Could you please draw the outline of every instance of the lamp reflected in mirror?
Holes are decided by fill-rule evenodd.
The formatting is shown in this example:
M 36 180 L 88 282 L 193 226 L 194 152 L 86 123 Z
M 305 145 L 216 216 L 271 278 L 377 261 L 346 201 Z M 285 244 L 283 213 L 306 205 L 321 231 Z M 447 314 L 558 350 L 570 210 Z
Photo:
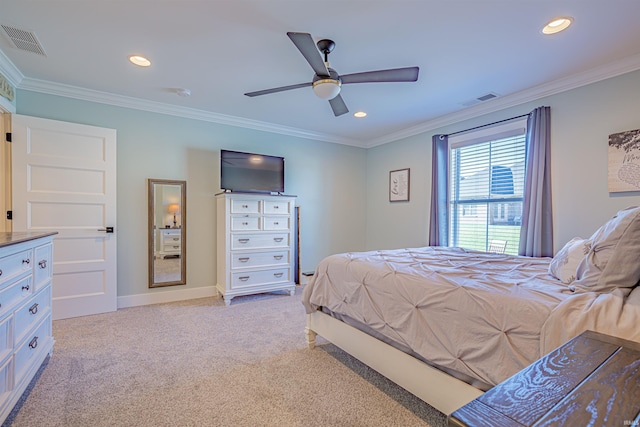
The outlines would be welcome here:
M 149 276 L 149 287 L 156 287 L 186 284 L 186 181 L 177 181 L 157 179 L 148 179 L 148 196 Z
M 173 228 L 177 228 L 177 225 L 176 214 L 179 213 L 179 205 L 176 203 L 170 203 L 168 207 L 168 212 L 171 214 L 173 214 Z

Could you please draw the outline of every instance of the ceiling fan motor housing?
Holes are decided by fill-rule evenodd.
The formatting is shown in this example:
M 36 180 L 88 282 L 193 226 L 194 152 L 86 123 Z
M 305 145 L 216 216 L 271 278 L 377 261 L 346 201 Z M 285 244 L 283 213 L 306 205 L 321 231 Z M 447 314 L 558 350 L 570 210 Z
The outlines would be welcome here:
M 312 83 L 312 88 L 315 94 L 322 99 L 330 100 L 336 97 L 340 92 L 342 81 L 337 72 L 333 69 L 328 67 L 329 76 L 320 76 L 316 74 L 314 75 Z
M 342 81 L 340 77 L 336 71 L 332 68 L 326 68 L 329 72 L 329 76 L 320 76 L 316 74 L 314 74 L 312 81 L 313 85 L 314 84 L 318 81 L 323 80 L 333 80 L 339 83 L 336 84 L 342 85 Z

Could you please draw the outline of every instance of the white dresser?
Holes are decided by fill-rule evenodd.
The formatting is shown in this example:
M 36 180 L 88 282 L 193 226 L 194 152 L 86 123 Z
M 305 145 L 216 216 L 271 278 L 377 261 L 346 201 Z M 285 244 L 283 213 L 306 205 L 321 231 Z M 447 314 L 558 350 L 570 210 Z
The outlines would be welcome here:
M 217 290 L 224 298 L 227 306 L 235 296 L 269 292 L 279 290 L 287 290 L 291 296 L 295 294 L 293 240 L 295 204 L 295 196 L 277 196 L 237 193 L 221 193 L 217 197 Z
M 52 334 L 52 241 L 54 233 L 0 233 L 0 423 L 5 420 L 25 390 L 43 362 L 52 352 L 54 341 Z
M 159 257 L 164 258 L 168 256 L 176 256 L 181 254 L 181 228 L 162 228 L 158 230 L 159 238 L 158 236 L 159 244 Z

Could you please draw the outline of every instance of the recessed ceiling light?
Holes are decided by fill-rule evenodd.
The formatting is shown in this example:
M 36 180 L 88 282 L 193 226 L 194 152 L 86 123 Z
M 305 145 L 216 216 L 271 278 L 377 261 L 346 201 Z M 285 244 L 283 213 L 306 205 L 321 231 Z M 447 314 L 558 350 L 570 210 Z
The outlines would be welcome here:
M 546 24 L 542 31 L 543 34 L 554 34 L 562 31 L 569 27 L 573 23 L 573 18 L 569 17 L 562 17 L 560 18 L 555 18 Z
M 363 111 L 359 111 L 354 113 L 354 117 L 361 118 L 366 117 L 367 115 L 367 113 Z
M 145 67 L 151 66 L 151 62 L 146 58 L 142 56 L 138 55 L 130 55 L 129 58 L 130 62 L 138 66 Z

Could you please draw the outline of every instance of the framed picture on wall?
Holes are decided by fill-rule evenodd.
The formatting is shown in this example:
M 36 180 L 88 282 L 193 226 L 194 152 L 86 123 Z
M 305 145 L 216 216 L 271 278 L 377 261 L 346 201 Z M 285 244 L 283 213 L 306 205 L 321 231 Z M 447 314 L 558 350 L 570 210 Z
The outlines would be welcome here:
M 389 201 L 391 202 L 410 201 L 410 168 L 390 171 L 389 178 Z
M 608 186 L 609 192 L 617 192 L 640 191 L 640 129 L 637 129 L 609 135 L 608 162 Z

